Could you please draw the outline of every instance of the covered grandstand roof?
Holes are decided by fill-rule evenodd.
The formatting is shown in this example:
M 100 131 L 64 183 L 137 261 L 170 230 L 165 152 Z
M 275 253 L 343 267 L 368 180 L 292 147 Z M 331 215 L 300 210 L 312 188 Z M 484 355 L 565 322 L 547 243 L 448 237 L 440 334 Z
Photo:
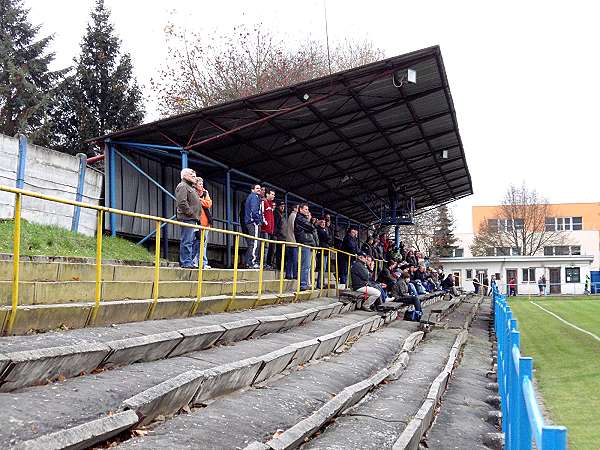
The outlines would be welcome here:
M 418 209 L 448 202 L 472 194 L 472 184 L 465 157 L 451 95 L 439 47 L 435 46 L 353 69 L 253 96 L 167 118 L 125 130 L 115 132 L 97 139 L 180 147 L 209 157 L 221 163 L 300 195 L 316 203 L 329 207 L 358 221 L 371 222 L 375 213 L 388 203 L 388 188 L 392 185 L 402 198 L 414 198 Z M 394 84 L 393 74 L 409 68 L 417 71 L 417 84 Z

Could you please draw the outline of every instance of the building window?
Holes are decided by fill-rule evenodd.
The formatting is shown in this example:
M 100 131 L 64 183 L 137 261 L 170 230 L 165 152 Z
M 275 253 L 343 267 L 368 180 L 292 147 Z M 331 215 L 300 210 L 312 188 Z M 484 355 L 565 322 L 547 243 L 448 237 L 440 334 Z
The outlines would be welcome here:
M 577 255 L 581 255 L 581 246 L 544 246 L 544 256 L 562 256 Z
M 495 273 L 495 280 L 499 281 L 501 276 L 500 273 Z
M 511 252 L 511 248 L 509 247 L 496 247 L 496 256 L 510 256 Z
M 466 277 L 467 279 L 471 279 L 472 277 L 472 269 L 466 269 Z
M 486 256 L 495 256 L 495 248 L 491 247 L 486 247 L 485 252 L 486 252 Z
M 487 222 L 489 230 L 495 232 L 511 232 L 514 230 L 522 230 L 524 227 L 524 219 L 516 218 L 518 219 L 488 219 Z
M 568 283 L 579 283 L 580 281 L 580 268 L 578 267 L 570 267 L 572 268 L 567 268 L 565 269 L 566 281 Z
M 573 231 L 582 230 L 582 217 L 547 217 L 545 220 L 545 231 Z
M 520 247 L 513 247 L 511 250 L 512 257 L 513 256 L 519 256 L 521 255 L 521 251 Z
M 455 248 L 454 251 L 454 257 L 463 257 L 464 255 L 464 249 L 460 248 Z
M 525 282 L 534 282 L 536 281 L 535 276 L 535 268 L 526 268 L 522 269 L 522 281 Z

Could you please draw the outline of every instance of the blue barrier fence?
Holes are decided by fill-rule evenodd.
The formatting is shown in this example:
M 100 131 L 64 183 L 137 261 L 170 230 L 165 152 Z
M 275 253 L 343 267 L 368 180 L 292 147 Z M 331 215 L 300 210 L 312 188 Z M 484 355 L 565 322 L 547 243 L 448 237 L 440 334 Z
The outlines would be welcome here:
M 567 450 L 567 427 L 545 425 L 534 391 L 532 379 L 533 359 L 521 356 L 520 347 L 520 333 L 506 297 L 494 289 L 493 293 L 495 318 L 494 326 L 497 339 L 498 384 L 501 400 L 502 428 L 505 438 L 505 450 L 531 450 L 534 438 L 537 450 Z

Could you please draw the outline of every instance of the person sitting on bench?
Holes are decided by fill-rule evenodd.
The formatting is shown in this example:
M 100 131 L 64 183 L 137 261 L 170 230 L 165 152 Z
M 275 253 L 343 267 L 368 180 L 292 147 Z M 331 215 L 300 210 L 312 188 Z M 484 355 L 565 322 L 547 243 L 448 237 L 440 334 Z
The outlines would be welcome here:
M 395 273 L 398 263 L 391 258 L 384 266 L 379 274 L 377 281 L 387 286 L 386 290 L 389 295 L 392 296 L 392 292 L 396 283 L 398 279 Z
M 370 274 L 367 265 L 367 255 L 363 252 L 359 252 L 357 255 L 357 260 L 352 263 L 351 270 L 351 276 L 352 290 L 365 294 L 365 299 L 362 306 L 362 310 L 374 310 L 381 302 L 380 298 L 382 285 L 374 282 L 370 279 Z
M 410 276 L 408 273 L 404 273 L 400 279 L 394 284 L 393 294 L 395 298 L 395 301 L 405 304 L 410 304 L 414 305 L 416 311 L 422 311 L 421 303 L 413 288 L 412 293 L 410 287 Z

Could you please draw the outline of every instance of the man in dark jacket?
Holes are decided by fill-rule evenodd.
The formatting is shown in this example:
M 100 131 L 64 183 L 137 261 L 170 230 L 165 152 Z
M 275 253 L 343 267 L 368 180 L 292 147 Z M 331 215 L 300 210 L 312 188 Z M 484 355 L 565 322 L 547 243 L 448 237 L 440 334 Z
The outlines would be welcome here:
M 369 310 L 380 302 L 381 292 L 381 286 L 371 280 L 369 270 L 367 266 L 367 255 L 363 252 L 359 252 L 356 261 L 353 262 L 350 270 L 351 272 L 351 276 L 352 290 L 365 294 L 365 299 L 362 306 L 362 309 Z
M 394 286 L 392 292 L 395 298 L 395 301 L 405 304 L 411 304 L 415 306 L 415 310 L 422 312 L 422 307 L 418 296 L 411 294 L 409 287 L 410 280 L 410 276 L 406 273 L 404 273 Z
M 274 234 L 275 239 L 282 242 L 286 241 L 286 233 L 285 229 L 287 218 L 285 212 L 285 203 L 281 202 L 276 206 L 274 214 L 275 227 Z M 275 265 L 276 269 L 280 269 L 281 263 L 282 245 L 277 245 L 275 253 Z
M 193 224 L 198 224 L 201 213 L 201 207 L 200 198 L 194 186 L 196 179 L 196 174 L 194 170 L 188 168 L 181 170 L 181 181 L 176 188 L 176 212 L 178 221 Z M 183 268 L 194 268 L 194 257 L 199 249 L 199 242 L 196 238 L 196 229 L 189 227 L 182 227 L 181 231 L 180 248 L 180 266 Z
M 308 204 L 300 204 L 294 225 L 294 233 L 297 244 L 298 243 L 314 247 L 318 245 L 316 229 L 310 222 L 311 217 Z M 301 247 L 301 262 L 300 285 L 300 290 L 305 290 L 309 288 L 310 271 L 312 262 L 312 252 L 310 248 L 305 247 Z
M 318 242 L 319 247 L 326 248 L 332 248 L 332 239 L 330 233 L 330 229 L 326 225 L 325 219 L 321 219 L 317 221 L 317 232 L 319 243 Z M 316 267 L 317 272 L 318 270 L 317 281 L 317 287 L 320 288 L 321 286 L 320 282 L 322 275 L 327 285 L 325 274 L 329 273 L 328 270 L 329 259 L 328 258 L 328 252 L 323 251 L 323 258 L 321 258 L 321 251 L 317 252 Z M 323 276 L 321 273 L 321 259 L 323 260 L 322 264 L 323 268 Z
M 259 184 L 254 185 L 250 194 L 246 199 L 244 213 L 244 222 L 247 234 L 255 238 L 260 237 L 260 228 L 264 222 L 261 205 L 262 201 L 260 197 L 261 187 Z M 259 268 L 259 260 L 258 251 L 259 245 L 257 240 L 251 238 L 247 238 L 247 248 L 245 257 L 247 268 Z
M 343 240 L 341 250 L 352 255 L 359 253 L 358 231 L 353 228 L 349 228 Z M 340 271 L 339 278 L 341 284 L 347 284 L 348 264 L 352 261 L 352 257 L 346 256 L 348 255 L 341 254 L 338 259 L 338 263 L 340 267 Z
M 387 287 L 387 292 L 392 296 L 393 296 L 392 292 L 397 281 L 397 277 L 394 273 L 397 267 L 397 262 L 394 260 L 389 260 L 383 267 L 378 276 L 377 281 L 386 285 Z

